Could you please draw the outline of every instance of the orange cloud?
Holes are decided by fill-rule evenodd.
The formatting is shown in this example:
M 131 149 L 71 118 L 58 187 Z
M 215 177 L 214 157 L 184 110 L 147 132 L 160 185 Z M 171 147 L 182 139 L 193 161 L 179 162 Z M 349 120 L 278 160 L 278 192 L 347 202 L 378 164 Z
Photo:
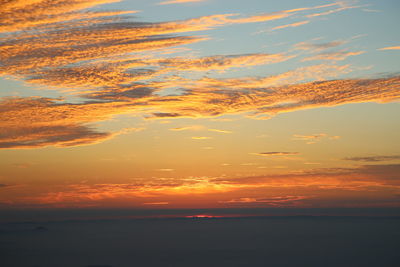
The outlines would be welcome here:
M 389 47 L 386 47 L 378 49 L 379 50 L 400 50 L 400 46 L 393 46 Z

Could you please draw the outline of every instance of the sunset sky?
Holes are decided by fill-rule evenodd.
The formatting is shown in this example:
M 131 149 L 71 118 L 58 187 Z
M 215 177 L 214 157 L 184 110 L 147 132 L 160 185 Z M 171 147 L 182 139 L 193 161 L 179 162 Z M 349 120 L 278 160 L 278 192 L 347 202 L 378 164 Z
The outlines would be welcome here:
M 337 1 L 315 0 L 124 0 L 22 0 L 0 1 L 0 209 L 38 208 L 136 208 L 140 209 L 253 208 L 267 207 L 298 208 L 378 208 L 400 206 L 400 104 L 400 36 L 398 31 L 400 4 L 398 0 L 351 0 Z

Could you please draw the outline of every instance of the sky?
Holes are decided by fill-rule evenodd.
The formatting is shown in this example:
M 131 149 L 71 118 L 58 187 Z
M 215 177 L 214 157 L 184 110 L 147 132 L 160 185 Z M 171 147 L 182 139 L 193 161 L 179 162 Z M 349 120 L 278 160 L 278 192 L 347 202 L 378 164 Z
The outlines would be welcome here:
M 398 117 L 400 90 L 400 37 L 398 33 L 400 3 L 396 0 L 369 1 L 263 0 L 124 0 L 14 0 L 1 2 L 0 14 L 0 209 L 94 208 L 178 209 L 289 208 L 391 208 L 400 206 L 400 126 Z

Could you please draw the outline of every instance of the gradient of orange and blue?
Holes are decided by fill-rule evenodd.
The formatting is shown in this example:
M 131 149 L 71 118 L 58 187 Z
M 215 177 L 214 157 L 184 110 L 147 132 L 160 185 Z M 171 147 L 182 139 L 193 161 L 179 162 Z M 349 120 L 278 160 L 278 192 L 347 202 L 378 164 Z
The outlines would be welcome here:
M 400 207 L 400 144 L 399 140 L 400 54 L 400 37 L 398 33 L 400 3 L 396 0 L 368 1 L 283 0 L 279 1 L 249 0 L 153 0 L 139 1 L 97 0 L 2 0 L 0 6 L 0 209 L 41 208 L 85 208 L 89 207 L 159 209 L 182 208 L 263 208 L 267 207 L 298 208 Z

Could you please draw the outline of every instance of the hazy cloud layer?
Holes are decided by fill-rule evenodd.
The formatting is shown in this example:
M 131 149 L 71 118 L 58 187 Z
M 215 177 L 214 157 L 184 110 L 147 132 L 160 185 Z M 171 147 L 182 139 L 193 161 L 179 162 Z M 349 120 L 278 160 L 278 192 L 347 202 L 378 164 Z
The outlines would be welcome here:
M 220 203 L 228 204 L 230 205 L 251 206 L 259 206 L 260 204 L 263 206 L 273 206 L 277 207 L 290 206 L 296 206 L 300 204 L 301 204 L 301 200 L 309 198 L 310 197 L 300 196 L 276 196 L 278 197 L 262 198 L 258 198 L 244 197 L 236 199 L 232 199 L 227 201 L 220 201 Z
M 271 206 L 320 206 L 321 201 L 329 197 L 328 206 L 335 206 L 336 202 L 342 205 L 344 200 L 347 206 L 359 206 L 359 203 L 354 203 L 355 197 L 367 205 L 399 205 L 400 179 L 398 175 L 400 167 L 397 163 L 390 165 L 365 165 L 355 168 L 323 168 L 284 173 L 245 177 L 218 177 L 158 178 L 133 178 L 130 183 L 113 183 L 91 184 L 84 183 L 53 186 L 49 192 L 42 192 L 26 197 L 22 197 L 16 200 L 0 198 L 0 202 L 6 202 L 10 205 L 23 205 L 27 203 L 31 205 L 58 206 L 68 207 L 73 206 L 101 206 L 106 200 L 108 204 L 119 203 L 128 200 L 133 205 L 143 205 L 143 203 L 171 203 L 171 199 L 200 196 L 205 195 L 212 196 L 218 195 L 214 204 L 242 206 L 262 205 Z M 374 200 L 367 199 L 371 194 L 375 195 Z M 25 186 L 15 190 L 27 190 Z M 279 195 L 271 195 L 271 192 L 279 192 Z M 297 192 L 298 195 L 292 195 L 291 192 Z

